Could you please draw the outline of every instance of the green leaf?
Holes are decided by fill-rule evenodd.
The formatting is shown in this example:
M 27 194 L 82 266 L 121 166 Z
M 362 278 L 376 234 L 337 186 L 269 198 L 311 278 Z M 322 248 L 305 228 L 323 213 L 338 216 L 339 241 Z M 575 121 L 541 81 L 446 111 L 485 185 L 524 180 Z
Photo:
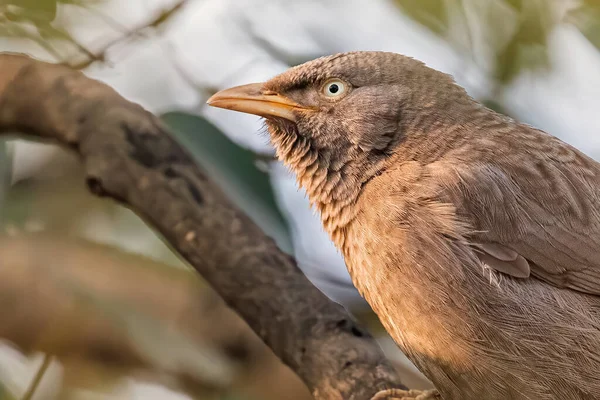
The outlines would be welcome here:
M 519 10 L 519 11 L 523 9 L 523 2 L 528 0 L 504 0 L 504 4 L 505 3 L 515 9 L 515 10 Z
M 9 391 L 5 386 L 0 383 L 0 400 L 15 400 L 15 398 Z
M 15 11 L 11 14 L 13 18 L 9 18 L 11 20 L 16 20 L 14 18 L 35 21 L 42 21 L 51 22 L 56 18 L 57 6 L 57 0 L 5 0 L 5 3 L 12 6 L 10 9 Z
M 448 30 L 449 24 L 449 20 L 445 2 L 444 0 L 396 0 L 396 4 L 409 16 L 416 21 L 425 26 L 437 34 L 442 35 Z
M 577 7 L 569 12 L 566 17 L 566 21 L 575 25 L 582 33 L 596 48 L 600 49 L 600 0 L 584 0 L 579 7 Z
M 547 48 L 547 41 L 550 33 L 556 26 L 558 22 L 554 16 L 552 7 L 543 0 L 522 0 L 507 2 L 518 11 L 518 23 L 516 32 L 506 46 L 498 51 L 496 57 L 496 77 L 501 83 L 506 84 L 521 73 L 523 69 L 535 69 L 548 67 L 549 63 Z
M 51 55 L 57 59 L 63 59 L 60 53 L 54 45 L 53 41 L 46 40 L 39 35 L 39 33 L 32 32 L 31 29 L 28 29 L 26 24 L 10 22 L 11 23 L 0 23 L 0 36 L 13 37 L 18 38 L 29 39 L 37 44 Z
M 545 0 L 486 0 L 481 3 L 469 3 L 458 0 L 395 0 L 396 4 L 410 17 L 428 28 L 433 32 L 453 42 L 447 35 L 455 31 L 450 26 L 469 31 L 469 26 L 464 24 L 467 14 L 471 19 L 474 14 L 488 30 L 486 36 L 487 44 L 495 55 L 495 76 L 500 83 L 507 84 L 524 69 L 534 69 L 548 66 L 547 38 L 558 22 L 553 4 Z M 600 26 L 588 24 L 590 40 L 600 40 Z M 506 18 L 506 10 L 512 18 L 516 17 L 516 26 L 514 32 L 511 24 L 507 22 L 499 28 L 499 19 Z M 589 8 L 590 3 L 599 4 L 600 0 L 586 0 L 586 4 Z M 452 43 L 452 45 L 465 48 L 464 43 Z M 594 22 L 600 24 L 600 18 L 593 17 Z M 501 16 L 495 12 L 499 10 L 505 11 Z M 467 45 L 466 52 L 474 52 Z M 474 33 L 468 31 L 467 37 Z

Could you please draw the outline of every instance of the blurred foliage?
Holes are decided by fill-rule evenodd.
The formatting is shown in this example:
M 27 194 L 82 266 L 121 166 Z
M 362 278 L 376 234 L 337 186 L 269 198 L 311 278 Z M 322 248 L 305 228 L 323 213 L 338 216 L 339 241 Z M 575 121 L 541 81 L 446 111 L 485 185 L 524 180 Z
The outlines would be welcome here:
M 449 30 L 450 23 L 445 0 L 395 0 L 402 8 L 404 12 L 416 21 L 426 26 L 434 32 L 440 35 L 444 35 Z
M 221 349 L 209 345 L 190 338 L 189 333 L 183 332 L 170 326 L 162 320 L 132 305 L 128 304 L 127 299 L 104 296 L 81 287 L 79 282 L 66 276 L 61 276 L 56 283 L 66 292 L 75 296 L 77 304 L 89 305 L 90 309 L 107 317 L 127 336 L 136 339 L 130 341 L 132 345 L 139 353 L 144 355 L 156 370 L 187 374 L 211 386 L 220 387 L 231 386 L 239 372 L 237 366 L 220 354 Z
M 547 0 L 506 0 L 516 13 L 517 25 L 516 29 L 506 45 L 501 48 L 496 49 L 496 78 L 503 83 L 507 83 L 520 74 L 521 69 L 531 69 L 548 66 L 547 41 L 549 35 L 557 22 L 552 17 L 552 7 Z M 488 17 L 493 18 L 493 14 Z
M 15 400 L 15 399 L 7 389 L 0 383 L 0 400 Z
M 94 7 L 107 0 L 0 0 L 0 36 L 29 40 L 37 44 L 53 57 L 55 62 L 65 63 L 76 69 L 82 69 L 97 61 L 105 61 L 105 54 L 108 49 L 118 43 L 136 36 L 144 29 L 151 28 L 158 28 L 183 7 L 187 0 L 182 0 L 163 10 L 142 26 L 135 27 L 129 31 L 126 29 L 118 40 L 109 40 L 98 49 L 91 50 L 81 43 L 59 24 L 55 23 L 58 16 L 58 8 L 65 5 L 80 7 L 91 13 L 101 17 L 109 26 L 119 26 L 119 24 L 109 16 L 103 14 Z
M 567 16 L 567 20 L 579 27 L 581 31 L 595 47 L 600 48 L 600 0 L 582 0 L 578 7 L 571 9 Z
M 57 4 L 60 0 L 5 0 L 1 3 L 4 7 L 4 11 L 3 16 L 8 20 L 13 22 L 51 23 L 56 18 Z M 72 1 L 60 1 L 66 3 L 72 3 Z
M 94 56 L 91 52 L 81 45 L 67 32 L 53 25 L 52 22 L 56 19 L 58 5 L 67 4 L 82 7 L 88 7 L 104 0 L 0 0 L 0 36 L 28 39 L 39 45 L 58 60 L 63 60 L 62 51 L 64 47 L 74 47 L 79 51 L 89 56 Z
M 560 8 L 568 6 L 567 1 L 527 0 L 394 0 L 406 14 L 438 35 L 450 40 L 451 44 L 461 48 L 460 43 L 453 42 L 450 34 L 452 29 L 463 29 L 470 30 L 469 24 L 465 22 L 475 14 L 479 24 L 489 30 L 487 46 L 492 49 L 494 60 L 493 72 L 499 84 L 508 84 L 525 69 L 543 68 L 548 66 L 547 42 L 550 34 L 559 23 L 571 23 L 578 27 L 582 32 L 596 47 L 600 47 L 600 0 L 582 0 L 563 15 Z M 507 34 L 507 39 L 500 38 L 499 24 L 502 24 L 503 34 Z M 513 26 L 508 33 L 508 26 Z M 467 32 L 468 36 L 473 32 Z
M 86 7 L 103 2 L 105 0 L 0 0 L 0 17 L 4 20 L 12 22 L 31 23 L 37 27 L 51 23 L 57 18 L 57 10 L 59 5 L 70 5 Z
M 163 384 L 200 400 L 215 400 L 227 395 L 240 399 L 279 399 L 291 386 L 297 394 L 288 399 L 307 400 L 309 396 L 299 379 L 283 366 L 245 323 L 190 270 L 173 269 L 169 265 L 111 247 L 46 231 L 34 234 L 22 232 L 11 238 L 0 234 L 0 299 L 0 337 L 9 341 L 28 354 L 42 352 L 49 353 L 61 363 L 62 389 L 68 393 L 83 390 L 105 393 L 113 390 L 126 376 Z M 279 375 L 281 385 L 265 386 L 263 381 L 274 375 Z M 5 384 L 16 394 L 15 380 L 10 375 Z M 11 374 L 23 368 L 5 366 Z M 0 364 L 0 378 L 6 379 L 3 369 Z

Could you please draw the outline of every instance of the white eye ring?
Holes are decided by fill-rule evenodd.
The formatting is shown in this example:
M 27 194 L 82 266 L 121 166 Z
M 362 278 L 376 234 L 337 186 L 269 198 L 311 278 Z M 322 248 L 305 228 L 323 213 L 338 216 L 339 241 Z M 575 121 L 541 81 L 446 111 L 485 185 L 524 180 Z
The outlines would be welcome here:
M 347 84 L 342 81 L 338 79 L 335 79 L 328 81 L 323 85 L 322 89 L 322 93 L 327 97 L 332 98 L 336 98 L 341 96 L 346 93 L 347 89 Z

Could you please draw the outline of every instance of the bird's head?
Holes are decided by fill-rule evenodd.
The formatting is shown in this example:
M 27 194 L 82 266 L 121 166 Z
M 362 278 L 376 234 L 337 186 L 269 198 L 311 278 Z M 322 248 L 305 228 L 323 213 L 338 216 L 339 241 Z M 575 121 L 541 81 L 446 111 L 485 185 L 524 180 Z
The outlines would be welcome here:
M 239 86 L 219 92 L 208 100 L 208 105 L 257 115 L 265 118 L 268 131 L 279 158 L 296 173 L 298 181 L 307 191 L 310 199 L 322 211 L 328 205 L 339 208 L 356 199 L 364 183 L 380 172 L 407 133 L 405 128 L 418 119 L 418 114 L 434 109 L 443 100 L 439 93 L 461 90 L 449 76 L 424 66 L 421 62 L 398 54 L 379 52 L 351 52 L 320 58 L 293 68 L 266 82 Z

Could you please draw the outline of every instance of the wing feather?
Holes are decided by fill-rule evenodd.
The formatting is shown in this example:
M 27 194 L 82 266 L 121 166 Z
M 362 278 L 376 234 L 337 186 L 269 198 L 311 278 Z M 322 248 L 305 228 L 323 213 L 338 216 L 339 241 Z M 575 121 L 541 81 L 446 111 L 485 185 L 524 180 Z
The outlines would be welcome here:
M 456 163 L 438 161 L 430 166 L 431 175 L 436 175 L 445 197 L 456 206 L 458 214 L 468 221 L 476 231 L 472 236 L 473 247 L 485 263 L 498 271 L 521 278 L 532 275 L 553 285 L 600 296 L 600 164 L 560 140 L 527 127 L 520 129 L 530 129 L 524 137 L 535 140 L 524 140 L 522 150 L 492 155 L 488 153 L 474 157 L 475 161 Z M 523 154 L 530 156 L 523 162 Z

